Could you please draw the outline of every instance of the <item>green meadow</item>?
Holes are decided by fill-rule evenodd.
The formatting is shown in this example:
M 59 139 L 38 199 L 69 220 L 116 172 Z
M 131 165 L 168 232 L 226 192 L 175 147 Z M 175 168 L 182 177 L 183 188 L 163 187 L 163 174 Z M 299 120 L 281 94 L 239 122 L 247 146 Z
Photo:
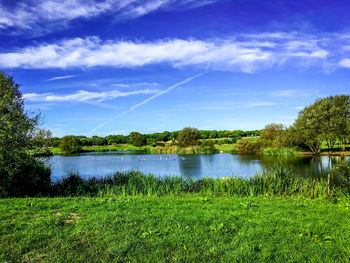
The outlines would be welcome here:
M 335 200 L 328 200 L 288 197 L 253 197 L 237 198 L 219 197 L 196 194 L 184 194 L 180 196 L 130 196 L 42 198 L 0 199 L 0 262 L 7 262 L 328 262 L 350 262 L 350 204 Z

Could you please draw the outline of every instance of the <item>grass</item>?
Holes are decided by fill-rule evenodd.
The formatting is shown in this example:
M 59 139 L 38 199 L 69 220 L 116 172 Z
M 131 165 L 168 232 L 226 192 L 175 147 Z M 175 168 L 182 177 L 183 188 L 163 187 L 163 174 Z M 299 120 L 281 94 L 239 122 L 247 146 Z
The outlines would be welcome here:
M 215 147 L 219 152 L 223 151 L 221 152 L 228 153 L 232 153 L 236 150 L 235 145 L 236 144 L 223 144 L 221 145 L 215 145 Z
M 4 199 L 0 200 L 0 262 L 163 262 L 350 262 L 350 218 L 349 207 L 342 204 L 334 204 L 328 201 L 281 197 L 252 197 L 242 198 L 210 197 L 197 194 L 186 194 L 176 197 L 119 196 L 95 198 L 81 197 L 67 198 L 38 198 Z
M 144 146 L 140 148 L 129 144 L 120 144 L 122 145 L 118 145 L 94 146 L 83 146 L 81 152 L 99 152 L 118 151 L 149 151 L 151 147 L 152 146 Z M 50 149 L 52 153 L 53 154 L 58 155 L 62 154 L 58 147 L 54 147 Z
M 152 147 L 150 146 L 144 146 L 140 148 L 129 144 L 125 144 L 123 145 L 118 145 L 114 146 L 110 145 L 104 146 L 86 146 L 82 147 L 83 151 L 88 152 L 96 152 L 115 151 L 141 151 L 139 150 L 146 151 L 150 151 L 148 150 Z

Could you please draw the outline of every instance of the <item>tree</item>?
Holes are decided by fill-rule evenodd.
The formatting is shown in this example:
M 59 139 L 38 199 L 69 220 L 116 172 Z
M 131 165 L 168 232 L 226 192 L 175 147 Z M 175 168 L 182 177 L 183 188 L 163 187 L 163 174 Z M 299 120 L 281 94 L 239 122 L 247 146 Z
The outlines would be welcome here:
M 137 132 L 131 132 L 129 136 L 133 145 L 141 148 L 143 146 L 147 144 L 147 141 L 145 136 Z
M 284 131 L 284 127 L 283 124 L 278 124 L 272 123 L 267 125 L 266 125 L 264 129 L 262 130 L 260 134 L 259 141 L 262 147 L 278 147 L 283 146 L 282 143 L 282 135 Z
M 199 144 L 199 140 L 201 137 L 199 130 L 195 128 L 190 127 L 186 127 L 179 133 L 178 140 L 177 139 L 179 147 L 184 147 L 197 145 Z
M 30 156 L 26 152 L 32 144 L 33 138 L 37 130 L 40 116 L 30 114 L 24 110 L 24 103 L 21 92 L 19 90 L 20 85 L 15 82 L 12 77 L 0 71 L 0 196 L 15 196 L 32 195 L 45 192 L 50 183 L 50 169 L 41 162 Z
M 66 136 L 62 138 L 60 143 L 59 146 L 60 151 L 65 154 L 71 154 L 78 153 L 81 149 L 81 147 L 78 140 L 75 136 Z
M 42 129 L 38 129 L 33 140 L 33 146 L 38 148 L 42 148 L 44 150 L 48 150 L 49 144 L 50 144 L 50 140 L 52 136 L 52 132 L 49 130 Z
M 314 154 L 319 154 L 321 151 L 322 142 L 326 141 L 328 145 L 329 150 L 332 150 L 336 141 L 339 140 L 342 148 L 344 149 L 346 139 L 349 134 L 350 108 L 350 96 L 346 95 L 342 95 L 338 96 L 332 96 L 316 100 L 314 104 L 304 108 L 299 114 L 297 119 L 291 128 L 292 133 L 295 138 L 296 142 L 305 143 Z

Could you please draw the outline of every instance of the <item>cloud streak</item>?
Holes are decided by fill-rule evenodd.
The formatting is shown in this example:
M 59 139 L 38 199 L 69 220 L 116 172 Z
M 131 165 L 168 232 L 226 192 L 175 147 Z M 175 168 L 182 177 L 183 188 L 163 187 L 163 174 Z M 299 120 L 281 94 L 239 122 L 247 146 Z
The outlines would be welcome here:
M 193 0 L 150 0 L 146 1 L 140 0 L 20 0 L 15 2 L 14 6 L 10 8 L 0 3 L 0 28 L 10 28 L 18 31 L 32 29 L 36 31 L 41 31 L 41 34 L 52 31 L 56 31 L 63 27 L 67 26 L 71 21 L 79 18 L 86 19 L 91 19 L 103 15 L 109 15 L 115 17 L 119 20 L 134 19 L 162 9 L 188 9 L 211 4 L 220 0 L 203 1 Z
M 77 76 L 75 75 L 67 75 L 65 76 L 59 76 L 48 79 L 48 81 L 52 81 L 66 79 L 73 78 Z
M 144 89 L 144 90 L 133 91 L 127 92 L 114 91 L 94 92 L 89 91 L 81 90 L 75 93 L 69 94 L 60 95 L 48 93 L 41 94 L 35 93 L 28 93 L 23 95 L 24 99 L 29 102 L 83 102 L 96 101 L 100 102 L 114 99 L 120 97 L 124 97 L 136 95 L 147 94 L 153 94 L 159 92 L 159 90 Z
M 344 57 L 350 57 L 350 52 L 345 50 L 340 53 L 341 48 L 334 50 L 334 41 L 341 47 L 341 40 L 345 46 L 347 40 L 335 35 L 332 40 L 328 38 L 317 38 L 313 36 L 298 35 L 294 33 L 274 34 L 270 33 L 271 37 L 262 38 L 258 35 L 244 35 L 229 39 L 201 40 L 192 39 L 188 40 L 180 39 L 169 39 L 150 42 L 124 41 L 103 41 L 97 37 L 76 38 L 68 39 L 55 43 L 27 47 L 0 54 L 0 68 L 30 68 L 39 69 L 58 68 L 62 69 L 73 68 L 87 68 L 103 66 L 118 68 L 131 68 L 166 63 L 175 68 L 194 66 L 202 69 L 236 71 L 251 73 L 257 70 L 278 67 L 287 64 L 303 68 L 312 66 L 325 67 L 348 67 L 350 59 Z M 269 36 L 266 32 L 261 34 Z
M 127 110 L 115 116 L 114 119 L 117 119 L 128 113 L 145 104 L 153 100 L 158 97 L 167 93 L 174 89 L 195 79 L 201 76 L 206 73 L 201 73 L 190 77 L 185 79 L 185 80 L 178 82 L 166 89 L 159 92 L 145 100 L 132 106 Z M 92 134 L 93 133 L 104 126 L 105 125 L 111 121 L 107 121 L 105 122 L 104 122 L 95 127 L 90 133 Z
M 203 75 L 205 73 L 201 73 L 194 76 L 188 78 L 171 86 L 165 90 L 163 90 L 154 95 L 147 99 L 131 107 L 126 111 L 123 112 L 123 114 L 125 114 L 136 109 L 137 108 L 147 103 L 156 98 L 169 92 L 177 87 L 178 87 L 191 81 Z

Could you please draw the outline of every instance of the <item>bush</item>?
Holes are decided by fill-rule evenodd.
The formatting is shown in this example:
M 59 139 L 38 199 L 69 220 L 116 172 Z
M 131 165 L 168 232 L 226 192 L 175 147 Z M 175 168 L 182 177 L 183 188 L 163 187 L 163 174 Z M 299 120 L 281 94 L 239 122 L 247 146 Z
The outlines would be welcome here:
M 212 148 L 214 147 L 214 142 L 211 140 L 206 140 L 201 143 L 201 147 L 205 147 Z
M 199 130 L 195 128 L 190 127 L 186 127 L 179 133 L 178 140 L 178 145 L 181 147 L 195 146 L 199 144 L 199 140 L 201 137 Z
M 260 152 L 260 150 L 261 146 L 260 146 L 259 142 L 253 141 L 248 140 L 250 139 L 242 139 L 238 141 L 236 145 L 236 150 L 238 153 L 245 154 L 256 154 Z
M 59 145 L 59 147 L 60 151 L 64 154 L 72 154 L 77 153 L 81 151 L 81 147 L 77 138 L 73 136 L 67 136 L 63 137 Z
M 25 154 L 21 154 L 20 158 L 16 159 L 11 168 L 13 169 L 8 169 L 8 167 L 0 166 L 0 178 L 2 178 L 0 185 L 0 197 L 14 196 L 14 197 L 43 195 L 49 192 L 51 171 L 44 163 L 36 159 Z

